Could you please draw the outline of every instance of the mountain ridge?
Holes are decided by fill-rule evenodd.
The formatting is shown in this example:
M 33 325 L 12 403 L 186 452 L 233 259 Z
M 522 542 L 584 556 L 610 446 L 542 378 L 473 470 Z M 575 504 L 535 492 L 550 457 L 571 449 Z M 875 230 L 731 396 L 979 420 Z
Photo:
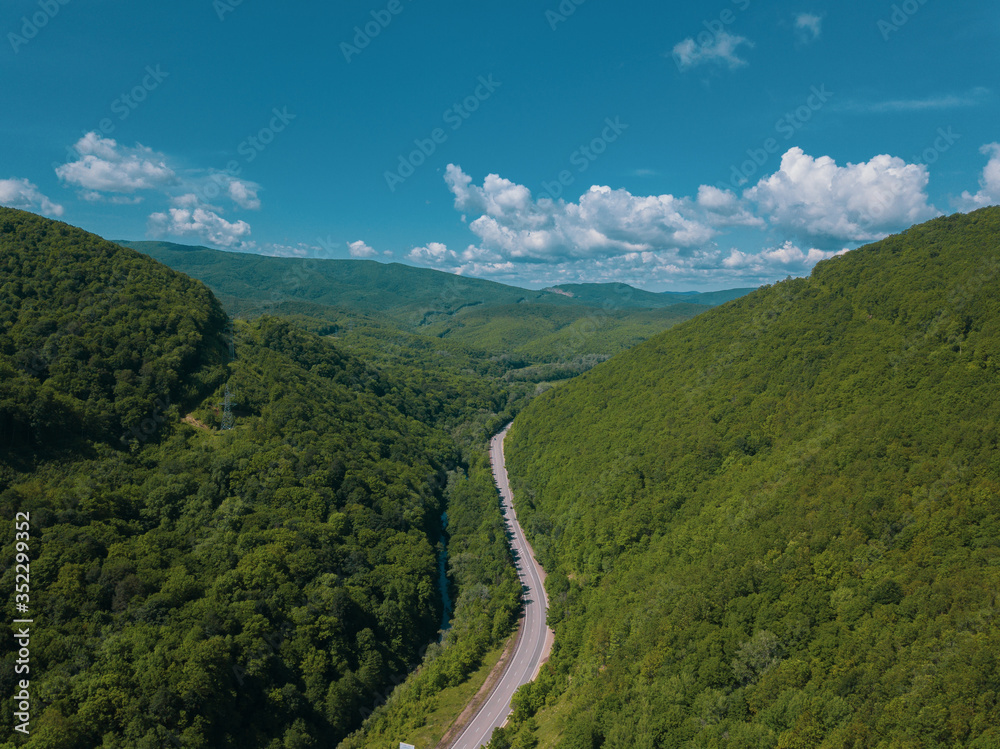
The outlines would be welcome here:
M 497 355 L 523 359 L 530 363 L 578 363 L 591 356 L 608 357 L 663 330 L 743 291 L 713 292 L 697 298 L 677 298 L 635 290 L 623 285 L 593 285 L 576 287 L 586 298 L 578 299 L 548 290 L 533 290 L 396 263 L 387 264 L 369 260 L 338 260 L 277 258 L 155 242 L 127 242 L 122 244 L 141 251 L 170 267 L 204 282 L 214 291 L 231 315 L 253 317 L 286 305 L 299 305 L 305 314 L 334 322 L 358 313 L 407 332 L 449 340 Z M 693 303 L 700 298 L 709 304 Z
M 995 592 L 1000 586 L 1000 408 L 995 394 L 1000 375 L 1000 207 L 940 218 L 817 265 L 809 278 L 781 281 L 666 331 L 537 399 L 514 421 L 507 453 L 519 514 L 549 575 L 549 594 L 558 647 L 549 671 L 522 693 L 504 741 L 570 748 L 633 745 L 804 747 L 990 747 L 1000 741 L 1000 672 L 990 654 L 1000 651 Z

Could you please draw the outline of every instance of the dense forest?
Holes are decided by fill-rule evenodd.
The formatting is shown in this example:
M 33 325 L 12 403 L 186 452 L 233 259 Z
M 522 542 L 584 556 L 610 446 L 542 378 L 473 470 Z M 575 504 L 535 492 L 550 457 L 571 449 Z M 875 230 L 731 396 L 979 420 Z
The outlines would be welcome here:
M 494 735 L 493 749 L 548 747 L 992 747 L 1000 745 L 997 591 L 1000 587 L 1000 404 L 1000 208 L 940 219 L 818 265 L 810 278 L 712 295 L 652 295 L 612 286 L 564 286 L 524 302 L 511 287 L 468 279 L 450 287 L 430 271 L 422 289 L 401 266 L 343 265 L 341 284 L 322 294 L 329 270 L 257 259 L 218 297 L 206 286 L 134 250 L 26 212 L 0 209 L 0 585 L 14 589 L 15 513 L 31 513 L 32 735 L 0 747 L 389 747 L 419 731 L 436 742 L 443 691 L 464 685 L 507 640 L 517 620 L 520 592 L 485 451 L 486 438 L 517 415 L 506 448 L 518 512 L 549 575 L 550 622 L 558 632 L 552 660 L 514 699 L 512 722 Z M 223 252 L 159 248 L 211 266 L 215 284 L 232 269 Z M 15 641 L 0 644 L 0 692 L 14 694 Z M 13 736 L 10 711 L 0 714 L 3 736 Z M 227 391 L 236 425 L 223 429 Z
M 485 651 L 506 639 L 516 620 L 519 592 L 494 492 L 485 484 L 481 443 L 509 414 L 513 390 L 468 382 L 489 379 L 490 362 L 463 361 L 433 370 L 437 352 L 409 347 L 410 366 L 384 367 L 303 324 L 273 317 L 229 322 L 210 290 L 146 257 L 74 228 L 18 211 L 0 208 L 0 523 L 3 589 L 14 588 L 15 513 L 31 512 L 31 613 L 39 623 L 32 638 L 32 747 L 302 747 L 334 745 L 361 726 L 398 682 L 423 660 L 433 688 L 460 682 L 478 666 Z M 457 603 L 447 638 L 436 645 L 445 613 L 438 566 L 446 542 L 450 545 L 448 586 Z M 0 644 L 0 691 L 14 695 L 14 641 Z M 234 402 L 235 428 L 220 430 L 225 389 Z M 0 714 L 0 732 L 14 736 L 10 710 Z M 417 694 L 407 708 L 414 717 L 429 707 Z
M 518 511 L 546 568 L 557 650 L 540 679 L 515 697 L 515 720 L 495 736 L 492 747 L 825 747 L 977 747 L 1000 747 L 1000 629 L 997 618 L 1000 552 L 1000 207 L 938 219 L 818 265 L 809 278 L 779 282 L 687 322 L 539 397 L 518 417 L 507 441 Z

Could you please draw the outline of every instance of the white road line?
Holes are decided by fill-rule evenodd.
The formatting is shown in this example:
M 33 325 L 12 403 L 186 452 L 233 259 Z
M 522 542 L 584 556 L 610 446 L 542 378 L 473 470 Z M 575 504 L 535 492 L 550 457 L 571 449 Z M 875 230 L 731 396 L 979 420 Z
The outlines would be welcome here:
M 517 646 L 504 673 L 483 705 L 457 740 L 451 744 L 451 749 L 474 749 L 488 743 L 495 727 L 505 724 L 511 710 L 510 701 L 517 688 L 531 680 L 548 654 L 548 646 L 551 641 L 551 631 L 545 625 L 547 598 L 544 588 L 544 574 L 534 557 L 516 517 L 504 457 L 503 442 L 510 428 L 510 424 L 491 440 L 490 454 L 495 482 L 500 492 L 503 505 L 506 510 L 506 522 L 512 537 L 511 545 L 517 558 L 519 577 L 527 589 L 524 594 L 526 601 Z

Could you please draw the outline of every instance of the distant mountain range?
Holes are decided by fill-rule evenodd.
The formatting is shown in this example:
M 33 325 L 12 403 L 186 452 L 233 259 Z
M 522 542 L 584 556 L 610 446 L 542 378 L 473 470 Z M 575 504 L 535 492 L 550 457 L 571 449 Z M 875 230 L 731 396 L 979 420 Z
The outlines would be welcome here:
M 708 307 L 717 306 L 741 297 L 755 290 L 751 288 L 741 288 L 711 292 L 650 292 L 619 283 L 607 283 L 603 284 L 565 284 L 551 287 L 544 290 L 556 293 L 581 303 L 602 306 L 609 303 L 624 307 L 639 308 L 659 308 L 686 303 L 703 305 Z
M 684 303 L 716 306 L 748 294 L 755 289 L 744 288 L 712 292 L 649 292 L 620 283 L 563 284 L 540 290 L 532 290 L 491 281 L 396 263 L 383 263 L 370 260 L 346 260 L 279 258 L 247 253 L 238 253 L 164 242 L 138 241 L 117 241 L 121 245 L 137 250 L 231 295 L 256 300 L 265 305 L 269 299 L 260 297 L 260 290 L 275 291 L 325 305 L 348 307 L 367 314 L 435 306 L 450 310 L 471 304 L 498 305 L 529 303 L 561 305 L 569 304 L 634 309 L 657 309 Z
M 386 264 L 373 261 L 278 258 L 160 242 L 118 241 L 122 245 L 136 250 L 210 286 L 231 314 L 252 317 L 267 313 L 294 314 L 341 323 L 345 316 L 362 315 L 401 330 L 455 341 L 469 346 L 538 361 L 562 361 L 588 355 L 609 356 L 706 310 L 751 292 L 752 288 L 707 293 L 647 292 L 622 284 L 577 284 L 534 290 L 395 263 Z

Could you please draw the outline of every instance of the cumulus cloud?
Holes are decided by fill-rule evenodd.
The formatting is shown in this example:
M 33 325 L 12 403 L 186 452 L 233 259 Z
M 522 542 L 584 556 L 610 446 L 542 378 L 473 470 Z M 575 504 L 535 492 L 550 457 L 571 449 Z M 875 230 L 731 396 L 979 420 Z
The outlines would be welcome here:
M 965 210 L 972 210 L 987 206 L 1000 204 L 1000 142 L 984 145 L 981 149 L 981 153 L 990 157 L 980 180 L 980 190 L 974 195 L 967 191 L 963 192 L 960 203 Z
M 261 207 L 261 202 L 258 196 L 259 186 L 253 183 L 229 177 L 228 194 L 231 200 L 243 209 L 252 210 L 259 210 Z
M 594 258 L 673 247 L 694 248 L 711 241 L 717 232 L 693 201 L 668 195 L 636 196 L 623 189 L 614 190 L 606 186 L 593 186 L 574 203 L 547 198 L 533 199 L 529 189 L 494 174 L 487 176 L 482 186 L 476 185 L 457 165 L 449 164 L 444 177 L 455 198 L 455 208 L 465 214 L 479 214 L 468 226 L 480 240 L 479 247 L 471 247 L 464 255 L 528 262 L 559 262 L 571 258 Z
M 807 44 L 818 40 L 822 33 L 822 17 L 816 14 L 802 13 L 796 16 L 795 27 L 797 34 L 800 43 Z
M 735 227 L 739 226 L 763 228 L 766 224 L 761 218 L 753 214 L 746 202 L 737 197 L 731 190 L 724 190 L 713 186 L 703 185 L 698 190 L 697 205 L 705 211 L 705 218 L 713 227 Z
M 370 258 L 375 256 L 379 253 L 375 250 L 364 242 L 363 241 L 348 242 L 348 249 L 351 257 L 358 258 Z
M 415 262 L 439 266 L 449 262 L 453 263 L 458 260 L 458 255 L 453 251 L 448 249 L 446 245 L 441 243 L 431 242 L 425 246 L 413 248 L 407 255 L 407 258 Z
M 65 184 L 80 188 L 79 197 L 89 202 L 105 202 L 118 205 L 131 205 L 143 202 L 143 192 L 155 192 L 170 201 L 170 211 L 153 213 L 149 219 L 150 230 L 165 234 L 197 234 L 202 240 L 230 247 L 249 232 L 249 225 L 242 221 L 230 222 L 221 217 L 222 209 L 209 201 L 227 200 L 240 209 L 257 210 L 261 209 L 260 186 L 251 181 L 239 179 L 231 174 L 210 169 L 192 169 L 177 171 L 170 167 L 166 156 L 140 144 L 129 147 L 90 131 L 72 147 L 77 158 L 56 168 L 56 174 Z
M 782 246 L 768 249 L 756 254 L 730 250 L 727 254 L 711 247 L 688 255 L 676 251 L 627 253 L 623 255 L 590 260 L 571 260 L 558 264 L 459 261 L 442 269 L 466 275 L 491 278 L 517 285 L 548 286 L 569 283 L 623 283 L 638 287 L 667 286 L 679 288 L 712 286 L 729 288 L 755 286 L 773 282 L 777 277 L 806 275 L 815 263 L 841 253 L 825 252 L 817 249 L 801 250 L 790 242 Z
M 772 226 L 788 234 L 825 247 L 841 245 L 846 242 L 873 241 L 913 224 L 938 216 L 940 212 L 927 202 L 928 173 L 926 166 L 907 163 L 902 159 L 884 155 L 877 156 L 867 162 L 840 167 L 829 157 L 812 158 L 797 147 L 785 152 L 779 170 L 744 193 L 745 197 L 756 204 L 759 212 L 767 215 Z
M 179 236 L 193 235 L 204 242 L 228 249 L 240 249 L 251 233 L 251 226 L 243 220 L 229 222 L 209 206 L 198 205 L 190 201 L 190 196 L 184 196 L 179 206 L 172 207 L 165 212 L 154 213 L 149 217 L 148 230 L 151 236 L 160 237 L 168 235 Z
M 643 196 L 605 186 L 593 185 L 575 202 L 534 197 L 528 188 L 492 173 L 479 185 L 457 165 L 449 164 L 444 177 L 457 209 L 478 241 L 459 251 L 436 242 L 411 250 L 406 259 L 448 271 L 530 285 L 595 281 L 633 284 L 744 285 L 772 282 L 776 277 L 807 274 L 816 263 L 940 214 L 927 197 L 928 169 L 885 154 L 859 164 L 838 165 L 832 158 L 809 156 L 796 147 L 783 155 L 780 169 L 741 193 L 702 184 L 694 198 L 669 195 Z M 740 246 L 721 250 L 718 244 L 729 229 L 740 235 Z M 759 252 L 745 249 L 753 233 L 760 233 Z M 989 147 L 1000 163 L 999 145 Z M 984 176 L 984 186 L 994 181 Z
M 143 190 L 162 189 L 177 182 L 177 176 L 166 163 L 166 157 L 138 143 L 133 149 L 119 145 L 114 139 L 101 138 L 96 132 L 89 132 L 74 145 L 78 159 L 57 167 L 56 175 L 67 184 L 82 188 L 92 195 L 105 192 L 127 194 Z
M 674 58 L 681 70 L 686 70 L 704 64 L 714 64 L 726 66 L 732 70 L 749 64 L 738 55 L 739 48 L 744 45 L 750 48 L 754 46 L 750 40 L 744 37 L 730 34 L 723 30 L 716 35 L 706 44 L 698 44 L 694 38 L 687 38 L 675 45 L 673 52 Z
M 806 272 L 819 262 L 846 253 L 847 249 L 836 251 L 825 251 L 815 248 L 804 250 L 795 245 L 792 241 L 788 241 L 776 248 L 768 248 L 758 253 L 745 253 L 734 248 L 722 262 L 723 266 L 730 269 L 739 269 L 752 272 L 758 275 L 767 275 L 785 272 L 799 274 Z
M 54 202 L 41 192 L 36 185 L 25 179 L 10 178 L 12 179 L 0 179 L 0 205 L 24 210 L 37 211 L 50 216 L 62 216 L 64 212 L 64 207 Z

